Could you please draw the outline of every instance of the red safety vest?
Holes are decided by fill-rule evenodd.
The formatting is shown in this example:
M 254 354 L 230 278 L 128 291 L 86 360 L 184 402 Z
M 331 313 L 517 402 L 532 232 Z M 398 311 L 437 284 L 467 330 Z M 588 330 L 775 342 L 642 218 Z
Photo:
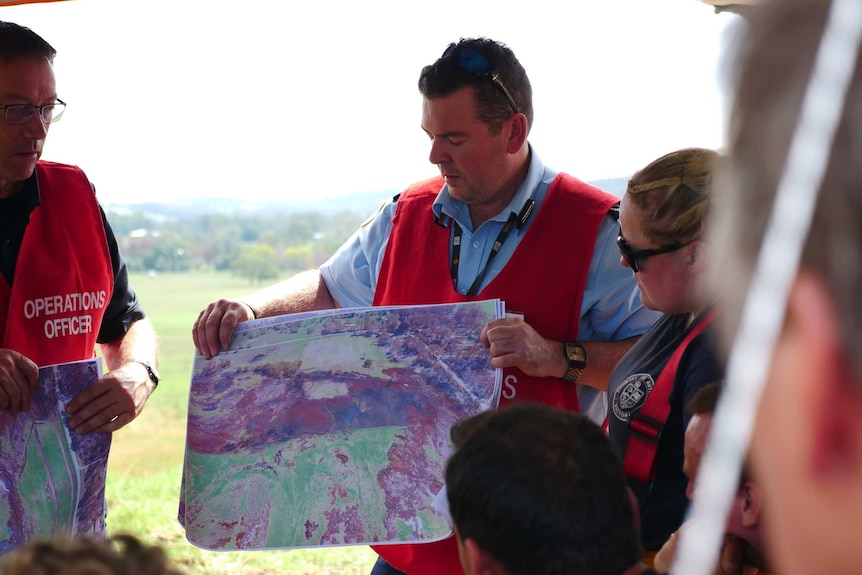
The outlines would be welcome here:
M 583 292 L 600 222 L 619 199 L 566 174 L 559 174 L 552 183 L 535 219 L 508 262 L 496 277 L 474 297 L 455 292 L 449 269 L 451 230 L 441 225 L 432 225 L 432 205 L 444 182 L 441 177 L 418 183 L 402 193 L 399 199 L 375 292 L 374 305 L 393 305 L 446 303 L 499 298 L 505 302 L 508 311 L 523 314 L 525 320 L 543 336 L 553 340 L 576 341 Z M 435 543 L 372 546 L 393 567 L 412 575 L 445 575 L 462 573 L 454 535 Z M 536 401 L 571 411 L 578 411 L 577 390 L 575 385 L 552 378 L 527 377 L 520 369 L 504 369 L 501 405 L 512 402 Z
M 25 232 L 16 266 L 13 287 L 0 275 L 0 347 L 18 351 L 40 366 L 85 359 L 93 356 L 103 316 L 112 294 L 114 277 L 102 217 L 91 183 L 78 167 L 39 161 L 36 170 L 41 202 L 30 215 L 30 221 Z
M 623 461 L 624 472 L 627 477 L 645 483 L 651 483 L 656 478 L 656 458 L 661 434 L 668 419 L 671 409 L 669 398 L 674 385 L 679 364 L 688 346 L 717 316 L 717 312 L 713 310 L 707 314 L 692 328 L 671 356 L 661 372 L 641 409 L 632 414 L 628 425 L 629 437 Z

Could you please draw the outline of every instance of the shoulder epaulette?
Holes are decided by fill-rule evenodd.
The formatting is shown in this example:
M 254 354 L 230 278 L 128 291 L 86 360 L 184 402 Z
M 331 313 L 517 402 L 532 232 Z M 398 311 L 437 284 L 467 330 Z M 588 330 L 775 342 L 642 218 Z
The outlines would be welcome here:
M 608 214 L 616 221 L 620 220 L 619 219 L 620 202 L 617 202 L 609 209 Z

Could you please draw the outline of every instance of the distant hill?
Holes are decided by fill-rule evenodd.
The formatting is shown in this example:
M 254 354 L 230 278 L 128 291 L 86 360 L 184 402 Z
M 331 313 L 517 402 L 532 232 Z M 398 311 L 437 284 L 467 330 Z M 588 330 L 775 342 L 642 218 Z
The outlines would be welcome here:
M 279 200 L 255 202 L 240 198 L 206 197 L 183 199 L 168 203 L 147 202 L 130 204 L 111 204 L 104 206 L 107 211 L 118 213 L 142 212 L 152 216 L 178 218 L 191 217 L 205 213 L 308 213 L 312 212 L 321 213 L 354 212 L 363 215 L 370 215 L 386 200 L 395 195 L 398 191 L 382 191 L 356 194 L 343 197 L 296 201 Z
M 182 199 L 169 203 L 159 203 L 113 204 L 105 206 L 106 211 L 117 213 L 144 213 L 157 218 L 187 218 L 206 213 L 265 213 L 269 214 L 278 213 L 294 214 L 299 213 L 328 213 L 349 212 L 364 216 L 374 213 L 382 203 L 397 194 L 400 190 L 359 193 L 341 197 L 303 200 L 252 202 L 242 198 L 198 198 Z M 620 197 L 624 193 L 628 177 L 593 180 L 589 183 Z
M 619 177 L 617 178 L 608 178 L 591 181 L 589 183 L 605 191 L 620 197 L 624 194 L 629 178 L 630 177 Z

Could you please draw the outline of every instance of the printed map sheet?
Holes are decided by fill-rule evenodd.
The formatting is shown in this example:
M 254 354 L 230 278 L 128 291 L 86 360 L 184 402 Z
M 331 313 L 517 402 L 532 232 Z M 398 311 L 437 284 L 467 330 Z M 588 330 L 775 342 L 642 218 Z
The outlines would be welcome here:
M 179 518 L 192 544 L 215 550 L 261 549 L 439 540 L 452 534 L 448 519 L 431 505 L 440 489 L 450 448 L 448 430 L 455 421 L 498 406 L 501 385 L 499 371 L 489 367 L 489 355 L 478 338 L 486 322 L 504 315 L 499 299 L 459 304 L 333 310 L 268 318 L 238 325 L 230 350 L 208 361 L 197 355 L 194 362 L 190 394 L 186 455 Z
M 33 538 L 47 536 L 57 532 L 103 535 L 105 527 L 104 489 L 111 435 L 94 433 L 79 435 L 68 428 L 65 406 L 77 393 L 100 378 L 102 374 L 101 359 L 94 359 L 40 368 L 37 390 L 32 394 L 30 410 L 14 416 L 5 411 L 0 411 L 0 521 L 6 528 L 0 534 L 0 554 L 5 553 Z

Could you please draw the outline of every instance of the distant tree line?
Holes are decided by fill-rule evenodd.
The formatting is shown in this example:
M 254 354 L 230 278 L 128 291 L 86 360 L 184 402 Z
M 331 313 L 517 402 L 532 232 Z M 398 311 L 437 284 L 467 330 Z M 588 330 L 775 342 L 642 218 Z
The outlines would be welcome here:
M 229 270 L 256 283 L 282 276 L 286 273 L 318 267 L 352 234 L 367 215 L 346 211 L 334 213 L 266 213 L 260 212 L 206 213 L 173 217 L 126 209 L 116 210 L 108 208 L 106 212 L 130 271 L 143 272 L 178 272 L 194 270 Z
M 140 204 L 133 206 L 106 206 L 106 212 L 130 270 L 138 272 L 178 272 L 194 270 L 212 270 L 231 271 L 254 282 L 263 282 L 294 272 L 317 267 L 333 253 L 384 200 L 389 200 L 398 190 L 355 193 L 343 198 L 318 198 L 305 205 L 277 202 L 256 205 L 254 210 L 243 209 L 245 198 L 204 198 L 173 204 Z M 610 178 L 589 182 L 611 193 L 622 196 L 629 178 Z

